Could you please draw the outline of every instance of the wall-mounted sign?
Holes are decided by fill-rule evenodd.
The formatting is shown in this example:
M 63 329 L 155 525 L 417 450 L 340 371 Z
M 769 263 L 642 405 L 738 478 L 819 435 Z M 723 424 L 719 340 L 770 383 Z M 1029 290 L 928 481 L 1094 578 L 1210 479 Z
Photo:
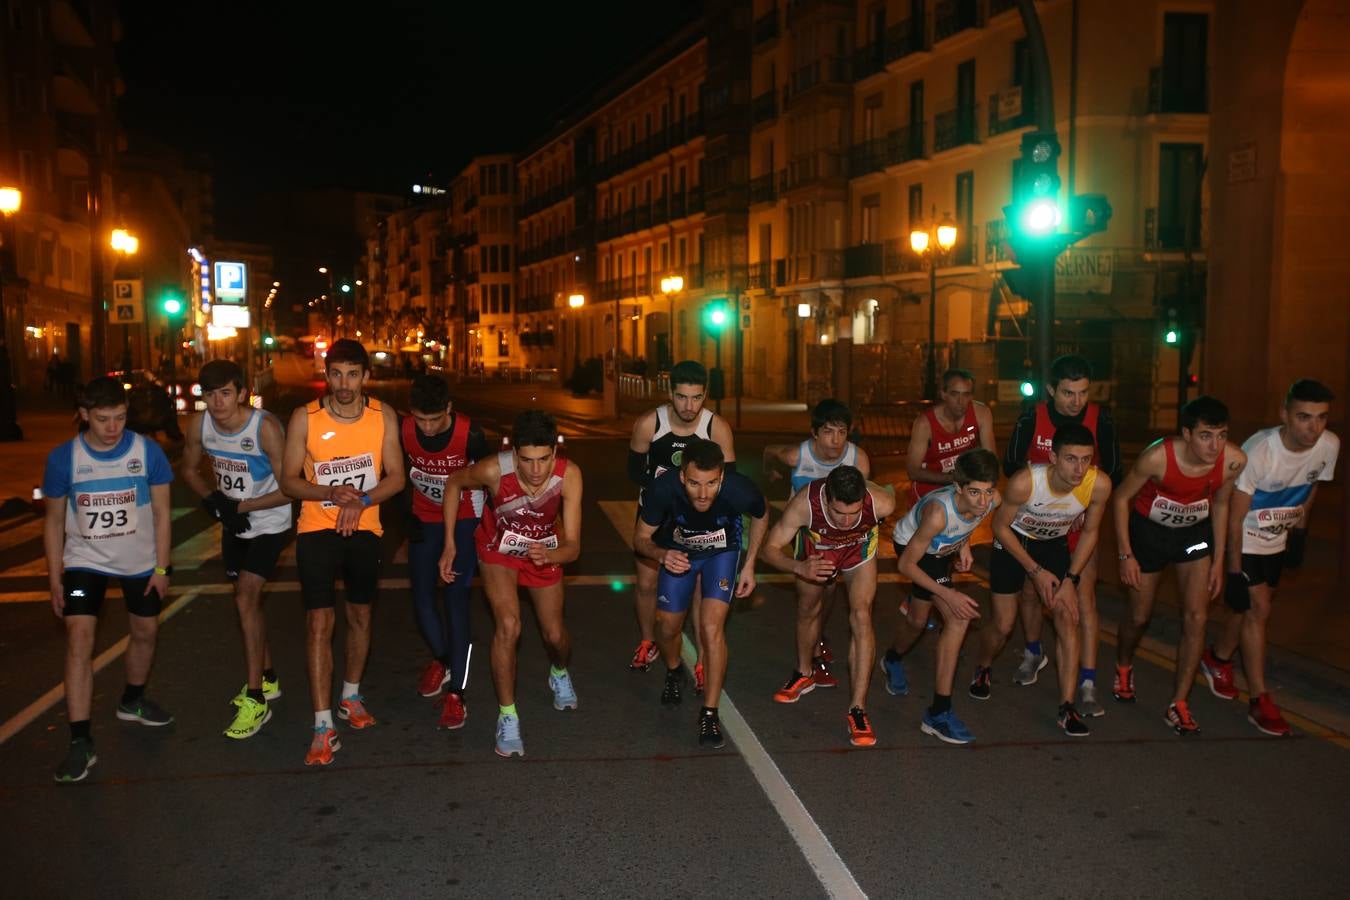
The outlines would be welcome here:
M 249 329 L 251 322 L 251 312 L 247 307 L 243 306 L 217 304 L 212 307 L 211 314 L 211 325 L 220 328 Z
M 110 321 L 115 324 L 135 324 L 143 322 L 143 282 L 138 279 L 119 280 L 113 281 L 113 300 L 110 312 Z
M 214 263 L 215 283 L 215 303 L 242 304 L 246 301 L 246 265 L 241 262 L 231 262 L 219 261 Z

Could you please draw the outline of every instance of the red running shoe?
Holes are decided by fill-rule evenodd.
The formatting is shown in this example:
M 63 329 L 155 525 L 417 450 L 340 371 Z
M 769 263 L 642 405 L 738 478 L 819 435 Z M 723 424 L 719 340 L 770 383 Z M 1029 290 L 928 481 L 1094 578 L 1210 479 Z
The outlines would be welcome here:
M 1281 737 L 1288 736 L 1292 733 L 1292 729 L 1282 716 L 1278 707 L 1267 693 L 1263 693 L 1250 701 L 1248 720 L 1260 731 L 1269 735 Z
M 466 708 L 459 694 L 452 691 L 446 693 L 437 724 L 437 729 L 454 730 L 464 727 L 467 716 Z
M 423 670 L 418 683 L 418 693 L 424 697 L 433 697 L 438 695 L 444 686 L 452 677 L 448 669 L 438 660 L 433 659 Z
M 824 657 L 816 657 L 813 661 L 813 667 L 812 676 L 815 686 L 825 688 L 834 687 L 838 686 L 838 680 L 832 674 L 829 669 L 829 663 Z
M 1207 648 L 1203 654 L 1200 663 L 1200 671 L 1207 683 L 1212 693 L 1217 697 L 1224 700 L 1234 700 L 1240 695 L 1234 683 L 1234 668 L 1232 662 L 1221 663 L 1213 653 L 1211 648 Z

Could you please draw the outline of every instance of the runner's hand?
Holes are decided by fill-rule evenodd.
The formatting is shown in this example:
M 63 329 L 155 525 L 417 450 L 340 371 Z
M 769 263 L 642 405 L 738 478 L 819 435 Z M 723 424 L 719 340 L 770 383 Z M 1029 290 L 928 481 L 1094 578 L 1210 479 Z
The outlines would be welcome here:
M 689 571 L 691 567 L 686 553 L 673 549 L 667 549 L 663 555 L 661 565 L 665 568 L 672 574 L 679 575 Z
M 328 500 L 335 505 L 342 506 L 354 500 L 359 501 L 362 493 L 354 485 L 348 484 L 338 484 L 336 485 L 331 485 Z
M 51 595 L 51 604 L 55 615 L 59 618 L 63 617 L 65 605 L 63 583 L 60 575 L 53 575 L 49 580 L 49 584 Z
M 553 565 L 548 555 L 550 551 L 541 544 L 536 543 L 530 546 L 527 550 L 527 557 L 533 565 L 541 568 Z
M 1043 605 L 1051 609 L 1055 608 L 1056 593 L 1061 586 L 1059 580 L 1048 570 L 1041 568 L 1031 578 L 1032 583 Z
M 1137 560 L 1132 555 L 1131 558 L 1121 561 L 1119 568 L 1119 576 L 1122 583 L 1130 587 L 1138 588 L 1140 583 L 1140 568 Z
M 955 565 L 957 572 L 969 572 L 973 566 L 973 553 L 970 548 L 969 542 L 962 544 L 958 552 L 958 556 Z
M 754 591 L 757 584 L 755 576 L 751 566 L 745 566 L 742 570 L 739 576 L 734 596 L 738 598 L 744 598 L 750 596 Z
M 153 592 L 157 592 L 162 602 L 167 599 L 169 587 L 169 576 L 155 573 L 150 576 L 144 596 L 148 596 Z
M 975 600 L 960 592 L 950 588 L 943 587 L 939 592 L 935 593 L 934 598 L 945 618 L 956 620 L 972 620 L 980 617 L 978 604 Z
M 341 504 L 336 525 L 336 529 L 341 536 L 348 537 L 357 530 L 362 512 L 367 508 L 359 499 L 352 499 Z
M 1058 583 L 1051 597 L 1051 601 L 1047 606 L 1053 611 L 1057 609 L 1063 609 L 1072 625 L 1077 626 L 1080 619 L 1076 591 L 1070 597 L 1069 587 L 1073 584 L 1068 578 Z
M 834 576 L 837 567 L 822 555 L 813 555 L 799 562 L 794 567 L 794 573 L 804 580 L 816 583 L 824 583 Z
M 1224 566 L 1221 560 L 1212 560 L 1210 567 L 1207 580 L 1208 594 L 1208 598 L 1212 601 L 1218 598 L 1223 592 L 1224 578 Z
M 438 565 L 440 577 L 447 583 L 453 583 L 457 574 L 453 568 L 456 550 L 453 540 L 447 537 Z

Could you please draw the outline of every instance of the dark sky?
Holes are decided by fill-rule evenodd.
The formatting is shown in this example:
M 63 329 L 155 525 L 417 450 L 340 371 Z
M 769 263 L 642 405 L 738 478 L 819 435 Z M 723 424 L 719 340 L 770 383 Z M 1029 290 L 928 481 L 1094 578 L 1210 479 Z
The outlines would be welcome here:
M 339 185 L 400 192 L 419 179 L 445 182 L 474 154 L 519 149 L 548 129 L 559 110 L 593 95 L 596 88 L 698 14 L 699 0 L 663 0 L 659 2 L 467 3 L 460 0 L 383 0 L 353 5 L 305 2 L 135 2 L 121 3 L 125 38 L 117 51 L 126 91 L 118 107 L 124 126 L 184 150 L 209 152 L 215 163 L 219 212 L 228 219 L 231 201 L 250 187 Z

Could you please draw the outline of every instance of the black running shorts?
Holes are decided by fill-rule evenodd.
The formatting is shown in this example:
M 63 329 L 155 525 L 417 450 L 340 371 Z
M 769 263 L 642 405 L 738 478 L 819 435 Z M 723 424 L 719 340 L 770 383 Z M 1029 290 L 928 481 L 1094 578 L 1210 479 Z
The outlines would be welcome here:
M 1028 573 L 1011 554 L 996 541 L 990 559 L 990 593 L 1007 595 L 1020 593 Z M 1035 540 L 1018 534 L 1022 546 L 1036 563 L 1061 580 L 1068 571 L 1071 555 L 1067 536 L 1046 540 Z
M 1281 551 L 1275 554 L 1263 555 L 1249 554 L 1243 553 L 1241 559 L 1241 568 L 1251 586 L 1266 585 L 1273 589 L 1278 586 L 1285 563 L 1285 552 Z
M 951 584 L 951 569 L 957 553 L 941 557 L 925 553 L 919 558 L 918 565 L 921 571 L 942 586 L 948 588 Z M 917 584 L 912 584 L 911 591 L 912 599 L 929 602 L 933 599 L 933 593 Z M 898 559 L 904 554 L 905 546 L 892 542 Z
M 161 612 L 162 600 L 157 592 L 152 591 L 147 594 L 149 577 L 132 578 L 78 570 L 64 572 L 62 578 L 65 605 L 63 616 L 86 615 L 98 617 L 110 578 L 117 578 L 122 588 L 125 604 L 129 614 L 141 617 L 155 617 Z
M 266 580 L 271 578 L 275 572 L 279 558 L 292 537 L 290 530 L 269 534 L 262 534 L 246 540 L 226 530 L 222 532 L 221 547 L 226 576 L 234 581 L 242 571 L 252 573 Z
M 1131 508 L 1128 527 L 1132 551 L 1142 573 L 1158 573 L 1168 565 L 1185 563 L 1210 557 L 1213 553 L 1213 541 L 1212 522 L 1208 519 L 1190 526 L 1174 528 L 1155 523 Z
M 372 532 L 361 530 L 346 538 L 333 529 L 320 530 L 297 535 L 297 564 L 303 602 L 306 610 L 334 608 L 337 580 L 340 576 L 345 586 L 347 602 L 365 605 L 372 603 L 377 593 L 380 567 L 380 538 Z

